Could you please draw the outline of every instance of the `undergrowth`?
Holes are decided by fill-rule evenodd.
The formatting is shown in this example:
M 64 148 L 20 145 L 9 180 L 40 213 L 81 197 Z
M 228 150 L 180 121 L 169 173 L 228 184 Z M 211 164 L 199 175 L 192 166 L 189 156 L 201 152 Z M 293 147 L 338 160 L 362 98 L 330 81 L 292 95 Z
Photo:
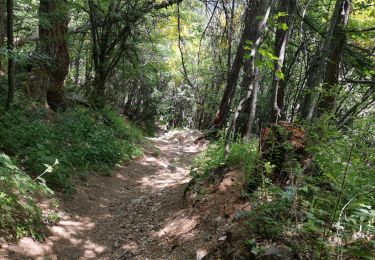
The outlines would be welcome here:
M 246 177 L 246 186 L 254 185 L 253 180 L 260 175 L 254 171 L 262 169 L 261 180 L 257 182 L 255 189 L 249 189 L 245 187 L 244 191 L 251 204 L 251 210 L 247 212 L 239 212 L 238 216 L 246 220 L 250 238 L 245 243 L 250 251 L 258 255 L 268 246 L 274 243 L 288 247 L 292 253 L 291 257 L 297 259 L 373 259 L 375 255 L 375 137 L 374 119 L 357 119 L 352 128 L 344 131 L 337 128 L 328 118 L 323 118 L 306 128 L 307 136 L 305 150 L 310 155 L 313 167 L 309 174 L 297 161 L 285 164 L 283 171 L 288 175 L 288 182 L 281 184 L 273 182 L 271 176 L 274 166 L 271 162 L 259 159 L 257 153 L 257 139 L 249 144 L 238 142 L 232 142 L 229 158 L 225 161 L 222 141 L 212 143 L 205 152 L 201 153 L 194 159 L 191 170 L 194 181 L 203 180 L 214 174 L 218 174 L 217 169 L 239 168 Z
M 218 141 L 211 143 L 205 151 L 197 155 L 193 160 L 191 166 L 190 173 L 193 178 L 193 181 L 204 180 L 209 177 L 213 174 L 219 169 L 224 169 L 235 168 L 241 170 L 248 178 L 253 170 L 254 165 L 254 161 L 257 157 L 257 142 L 253 141 L 249 143 L 244 143 L 240 141 L 234 141 L 231 145 L 230 151 L 227 159 L 225 159 L 224 152 L 224 142 L 222 137 Z
M 227 158 L 225 158 L 224 151 L 224 142 L 222 137 L 218 140 L 210 143 L 205 151 L 196 155 L 191 164 L 190 170 L 190 174 L 192 178 L 185 190 L 184 196 L 188 191 L 195 194 L 197 199 L 203 198 L 205 193 L 203 186 L 204 183 L 215 183 L 220 182 L 226 172 L 231 169 L 234 170 L 238 170 L 245 174 L 245 178 L 249 178 L 254 166 L 254 161 L 257 157 L 257 145 L 255 142 L 245 143 L 238 141 L 232 143 L 230 151 Z
M 86 108 L 78 108 L 70 109 L 64 112 L 54 113 L 42 108 L 35 107 L 30 109 L 18 108 L 9 113 L 1 113 L 0 118 L 0 150 L 12 157 L 26 172 L 32 176 L 44 171 L 44 164 L 53 164 L 57 158 L 60 163 L 53 173 L 46 176 L 47 184 L 55 188 L 62 188 L 66 191 L 72 189 L 71 176 L 75 174 L 81 176 L 91 172 L 110 173 L 111 168 L 116 164 L 130 159 L 140 153 L 138 145 L 141 139 L 140 131 L 108 108 L 98 111 L 91 110 Z
M 52 193 L 51 189 L 61 189 L 65 192 L 73 191 L 72 175 L 83 177 L 92 172 L 110 174 L 110 170 L 117 164 L 129 160 L 135 156 L 139 156 L 141 152 L 139 148 L 142 136 L 140 131 L 109 108 L 99 110 L 91 110 L 87 108 L 74 108 L 63 112 L 55 113 L 49 110 L 34 106 L 23 106 L 19 104 L 10 112 L 1 111 L 0 120 L 0 237 L 11 238 L 18 238 L 24 236 L 31 236 L 36 239 L 41 238 L 42 222 L 43 217 L 41 211 L 37 205 L 37 201 Z M 26 110 L 22 107 L 32 107 Z
M 295 259 L 373 259 L 375 252 L 375 205 L 374 201 L 375 188 L 374 125 L 370 121 L 362 119 L 357 121 L 353 128 L 344 132 L 337 129 L 328 118 L 322 118 L 306 129 L 308 134 L 306 147 L 306 151 L 310 154 L 314 165 L 313 173 L 307 174 L 298 165 L 285 170 L 289 175 L 289 180 L 286 184 L 281 186 L 272 182 L 268 176 L 267 169 L 271 170 L 272 166 L 269 162 L 263 161 L 258 162 L 266 165 L 262 182 L 254 193 L 249 194 L 252 210 L 242 214 L 247 220 L 250 233 L 259 238 L 257 246 L 251 248 L 257 252 L 270 241 L 288 246 L 294 254 Z
M 42 220 L 42 215 L 41 211 L 37 205 L 37 199 L 53 193 L 45 184 L 41 176 L 38 180 L 40 181 L 35 181 L 17 167 L 8 156 L 2 153 L 0 156 L 0 238 L 19 238 L 23 236 L 30 236 L 36 239 L 41 238 Z

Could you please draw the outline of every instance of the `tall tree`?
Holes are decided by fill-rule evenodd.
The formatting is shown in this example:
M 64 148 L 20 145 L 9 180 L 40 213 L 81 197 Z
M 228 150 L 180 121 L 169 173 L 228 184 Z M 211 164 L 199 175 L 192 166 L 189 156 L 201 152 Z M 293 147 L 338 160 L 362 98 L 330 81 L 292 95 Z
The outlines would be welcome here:
M 341 51 L 343 40 L 346 40 L 342 36 L 342 28 L 347 22 L 351 0 L 337 0 L 328 29 L 323 39 L 323 44 L 319 44 L 316 51 L 316 57 L 310 67 L 306 84 L 307 92 L 302 103 L 301 114 L 301 118 L 306 121 L 309 121 L 313 118 L 319 95 L 317 88 L 323 83 L 323 80 L 328 80 L 334 83 L 337 76 L 338 78 L 338 68 L 341 57 Z M 328 95 L 325 99 L 325 104 L 332 107 L 332 95 Z M 333 87 L 325 87 L 328 92 Z M 334 51 L 339 51 L 338 56 Z M 330 62 L 330 58 L 335 59 Z M 326 72 L 328 68 L 331 71 Z M 327 86 L 331 86 L 329 82 Z
M 243 79 L 241 83 L 241 89 L 244 91 L 251 91 L 250 101 L 248 102 L 249 106 L 249 112 L 246 121 L 246 129 L 244 137 L 244 140 L 247 141 L 250 139 L 255 118 L 258 95 L 259 89 L 259 75 L 258 69 L 255 64 L 256 56 L 259 47 L 262 41 L 264 33 L 270 14 L 272 5 L 274 1 L 272 0 L 259 0 L 250 2 L 250 6 L 255 12 L 252 16 L 252 31 L 250 41 L 250 48 L 247 62 L 245 62 L 244 71 L 244 75 Z
M 229 151 L 229 143 L 232 132 L 234 128 L 240 112 L 243 108 L 244 103 L 250 99 L 250 112 L 247 121 L 247 130 L 244 139 L 249 141 L 250 137 L 251 131 L 255 116 L 257 99 L 259 87 L 258 70 L 255 65 L 256 54 L 261 43 L 271 9 L 272 1 L 268 0 L 252 1 L 248 7 L 250 11 L 248 15 L 247 25 L 249 29 L 249 34 L 247 39 L 242 47 L 243 52 L 242 57 L 246 59 L 244 66 L 243 78 L 241 84 L 241 88 L 246 91 L 246 95 L 239 103 L 226 133 L 225 154 L 228 155 Z
M 181 0 L 167 0 L 160 3 L 156 3 L 150 0 L 146 1 L 138 1 L 134 0 L 130 1 L 108 1 L 105 5 L 100 3 L 100 1 L 88 0 L 88 11 L 90 19 L 90 26 L 92 46 L 92 55 L 94 67 L 94 80 L 93 84 L 94 89 L 92 98 L 99 106 L 102 105 L 105 98 L 106 84 L 109 76 L 122 57 L 124 53 L 130 50 L 129 41 L 132 36 L 134 29 L 141 21 L 144 16 L 153 10 L 158 10 L 183 1 Z
M 0 0 L 0 48 L 4 48 L 3 47 L 5 36 L 5 32 L 6 28 L 5 24 L 6 24 L 5 18 L 6 18 L 5 14 L 6 6 L 6 1 L 4 0 Z M 2 70 L 2 60 L 0 57 L 0 74 Z
M 272 86 L 272 92 L 270 113 L 270 117 L 269 122 L 275 124 L 283 112 L 285 87 L 284 80 L 284 72 L 283 68 L 285 55 L 286 50 L 289 36 L 293 22 L 295 5 L 295 0 L 279 0 L 279 6 L 277 16 L 277 28 L 275 36 L 274 51 L 274 55 L 279 58 L 274 62 L 274 72 Z
M 258 48 L 261 42 L 262 36 L 269 16 L 270 10 L 273 0 L 255 0 L 249 2 L 245 12 L 245 24 L 237 50 L 236 55 L 227 78 L 227 82 L 221 102 L 220 107 L 215 119 L 214 124 L 217 128 L 223 127 L 227 119 L 233 99 L 235 95 L 235 91 L 243 63 L 245 55 L 249 57 L 253 61 Z M 245 77 L 251 78 L 251 72 L 244 69 Z
M 346 38 L 345 28 L 348 22 L 349 15 L 350 11 L 351 0 L 343 0 L 340 4 L 336 23 L 333 29 L 330 49 L 328 51 L 328 59 L 325 73 L 323 82 L 322 93 L 318 104 L 317 111 L 318 115 L 321 115 L 325 113 L 329 113 L 333 112 L 334 107 L 336 98 L 334 91 L 335 88 L 339 82 L 339 72 L 343 52 L 343 48 Z
M 13 32 L 14 22 L 14 15 L 13 10 L 14 12 L 13 0 L 7 0 L 7 39 L 8 61 L 8 95 L 6 105 L 6 109 L 9 110 L 13 101 L 14 97 L 15 88 L 14 81 L 14 71 L 15 67 L 14 62 L 14 36 Z
M 242 68 L 244 55 L 245 55 L 245 51 L 244 47 L 251 34 L 251 9 L 248 7 L 245 12 L 245 26 L 242 32 L 242 34 L 237 48 L 237 52 L 235 56 L 234 60 L 232 64 L 228 69 L 228 73 L 226 86 L 221 100 L 219 110 L 216 115 L 214 122 L 214 126 L 217 128 L 222 128 L 226 122 L 235 92 L 235 88 L 236 88 L 241 68 Z
M 69 70 L 69 56 L 67 43 L 68 25 L 69 20 L 68 15 L 67 0 L 40 0 L 39 11 L 39 39 L 34 57 L 33 65 L 29 87 L 29 92 L 31 96 L 45 103 L 55 110 L 64 106 L 64 97 L 63 93 L 64 87 L 64 82 Z

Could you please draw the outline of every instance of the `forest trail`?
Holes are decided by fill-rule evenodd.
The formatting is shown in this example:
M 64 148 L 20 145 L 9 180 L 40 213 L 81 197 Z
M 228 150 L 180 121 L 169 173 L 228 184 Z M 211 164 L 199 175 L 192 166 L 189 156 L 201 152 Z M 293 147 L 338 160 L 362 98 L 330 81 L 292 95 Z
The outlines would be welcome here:
M 189 166 L 193 157 L 205 148 L 203 144 L 194 144 L 194 140 L 201 135 L 196 131 L 185 132 L 171 132 L 149 140 L 152 145 L 145 148 L 143 157 L 132 161 L 120 169 L 116 169 L 112 177 L 108 177 L 97 175 L 88 177 L 87 184 L 77 186 L 77 192 L 72 200 L 61 201 L 59 214 L 61 219 L 57 224 L 49 227 L 51 234 L 44 243 L 36 242 L 29 238 L 24 238 L 15 245 L 5 245 L 5 259 L 192 259 L 196 258 L 196 249 L 194 244 L 199 242 L 194 231 L 198 224 L 197 217 L 191 216 L 184 204 L 183 194 L 189 179 Z

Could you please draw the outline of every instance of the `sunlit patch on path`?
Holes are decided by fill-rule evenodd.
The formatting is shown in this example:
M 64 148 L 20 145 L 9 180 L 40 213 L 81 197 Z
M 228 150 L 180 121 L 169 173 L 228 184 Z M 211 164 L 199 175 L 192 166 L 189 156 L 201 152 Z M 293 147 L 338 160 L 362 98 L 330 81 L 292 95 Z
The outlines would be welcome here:
M 189 215 L 185 208 L 183 197 L 184 190 L 190 179 L 189 172 L 189 166 L 193 156 L 204 149 L 204 145 L 194 144 L 194 140 L 201 135 L 198 131 L 174 131 L 157 138 L 152 138 L 148 141 L 153 144 L 155 151 L 151 152 L 146 150 L 144 156 L 115 171 L 111 178 L 98 175 L 90 176 L 87 182 L 77 186 L 77 192 L 72 200 L 61 200 L 60 205 L 60 221 L 55 225 L 49 227 L 50 234 L 44 242 L 35 241 L 30 238 L 25 238 L 14 244 L 2 245 L 0 259 L 132 259 L 172 259 L 172 252 L 180 242 L 195 240 L 195 229 L 199 223 L 199 216 Z M 192 257 L 196 251 L 192 247 L 190 251 L 182 250 L 178 254 L 182 257 Z

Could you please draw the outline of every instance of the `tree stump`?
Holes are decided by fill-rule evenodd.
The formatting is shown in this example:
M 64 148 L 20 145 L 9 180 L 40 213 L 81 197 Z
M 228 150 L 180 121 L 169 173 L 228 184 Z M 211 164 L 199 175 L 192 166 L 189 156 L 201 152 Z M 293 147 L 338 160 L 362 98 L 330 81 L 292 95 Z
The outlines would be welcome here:
M 257 171 L 259 171 L 266 177 L 272 180 L 272 182 L 279 184 L 286 184 L 290 178 L 291 174 L 295 174 L 298 170 L 300 173 L 305 164 L 307 156 L 305 149 L 305 131 L 302 126 L 284 121 L 280 121 L 276 124 L 273 124 L 266 128 L 262 129 L 260 137 L 260 159 L 258 163 Z

